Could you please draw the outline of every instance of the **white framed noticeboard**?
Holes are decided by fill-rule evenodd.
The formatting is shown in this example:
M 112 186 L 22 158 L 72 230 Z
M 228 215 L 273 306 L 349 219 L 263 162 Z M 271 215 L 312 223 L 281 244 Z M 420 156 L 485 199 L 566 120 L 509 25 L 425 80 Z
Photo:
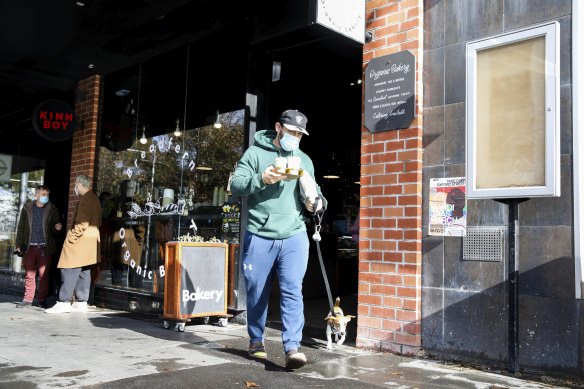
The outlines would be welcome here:
M 559 51 L 559 23 L 553 22 L 479 40 L 468 43 L 466 51 L 467 67 L 466 135 L 468 198 L 508 198 L 560 196 L 560 137 L 559 70 L 560 66 Z

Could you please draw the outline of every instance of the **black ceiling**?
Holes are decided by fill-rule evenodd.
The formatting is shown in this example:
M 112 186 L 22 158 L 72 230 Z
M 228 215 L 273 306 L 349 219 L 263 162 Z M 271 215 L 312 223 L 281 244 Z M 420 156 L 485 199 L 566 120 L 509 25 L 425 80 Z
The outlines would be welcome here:
M 41 101 L 48 98 L 61 98 L 72 102 L 72 95 L 76 82 L 93 74 L 107 74 L 181 45 L 208 37 L 233 25 L 236 21 L 241 22 L 251 18 L 257 18 L 275 7 L 266 7 L 267 1 L 207 0 L 0 0 L 0 133 L 31 130 L 30 120 L 32 109 Z

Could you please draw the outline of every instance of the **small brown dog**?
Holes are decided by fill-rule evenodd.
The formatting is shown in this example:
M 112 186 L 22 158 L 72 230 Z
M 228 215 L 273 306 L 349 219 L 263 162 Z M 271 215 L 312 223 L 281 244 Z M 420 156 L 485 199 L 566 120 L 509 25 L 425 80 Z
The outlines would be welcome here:
M 326 334 L 327 336 L 327 350 L 332 350 L 332 334 L 336 335 L 335 336 L 335 340 L 338 345 L 342 345 L 344 343 L 346 336 L 346 328 L 347 324 L 350 320 L 357 316 L 349 315 L 345 315 L 340 307 L 340 299 L 338 296 L 335 301 L 334 312 L 329 312 L 329 314 L 325 319 L 327 322 Z

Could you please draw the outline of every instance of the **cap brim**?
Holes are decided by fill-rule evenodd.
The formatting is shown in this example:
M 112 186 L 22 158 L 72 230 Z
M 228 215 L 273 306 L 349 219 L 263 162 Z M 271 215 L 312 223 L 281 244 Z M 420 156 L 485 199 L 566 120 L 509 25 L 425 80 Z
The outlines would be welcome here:
M 285 128 L 286 127 L 289 130 L 301 132 L 306 135 L 309 135 L 307 131 L 304 129 L 293 125 L 287 124 L 283 124 Z

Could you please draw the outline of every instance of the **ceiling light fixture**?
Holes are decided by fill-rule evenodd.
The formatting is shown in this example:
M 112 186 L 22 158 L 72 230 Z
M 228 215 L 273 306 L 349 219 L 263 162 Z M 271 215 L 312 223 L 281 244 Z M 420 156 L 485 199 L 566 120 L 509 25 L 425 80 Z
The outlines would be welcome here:
M 217 110 L 216 117 L 215 121 L 213 125 L 214 128 L 219 129 L 223 126 L 222 125 L 220 121 L 219 112 L 219 110 Z
M 76 5 L 80 7 L 84 7 L 85 5 L 85 3 L 80 1 L 78 1 L 77 0 Z
M 341 177 L 337 175 L 324 175 L 323 178 L 328 179 L 338 179 Z
M 180 127 L 179 125 L 180 123 L 178 117 L 176 120 L 176 127 L 174 131 L 174 135 L 177 137 L 180 137 L 181 135 Z
M 141 145 L 142 144 L 146 144 L 147 143 L 147 139 L 145 135 L 145 126 L 143 126 L 143 131 L 142 136 L 140 140 Z

